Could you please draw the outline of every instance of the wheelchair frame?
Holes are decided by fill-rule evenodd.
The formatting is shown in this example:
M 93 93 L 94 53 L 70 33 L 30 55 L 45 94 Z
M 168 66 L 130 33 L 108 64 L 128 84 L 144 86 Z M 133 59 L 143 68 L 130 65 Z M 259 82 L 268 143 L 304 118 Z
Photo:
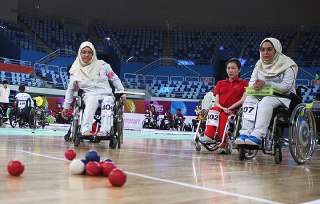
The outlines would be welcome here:
M 81 123 L 84 109 L 83 110 L 82 91 L 80 90 L 79 89 L 75 104 L 73 108 L 73 119 L 71 125 L 71 139 L 73 142 L 75 147 L 78 147 L 81 141 L 81 140 L 86 139 L 91 141 L 92 142 L 99 142 L 102 140 L 110 140 L 109 145 L 110 149 L 115 149 L 116 147 L 120 148 L 123 143 L 123 129 L 124 125 L 123 116 L 123 105 L 121 100 L 121 96 L 125 93 L 115 93 L 115 102 L 113 110 L 114 110 L 113 120 L 113 124 L 111 128 L 111 132 L 107 136 L 99 137 L 98 138 L 94 136 L 83 136 L 80 131 L 81 127 Z
M 219 149 L 224 142 L 227 142 L 227 154 L 231 154 L 234 144 L 235 136 L 238 135 L 240 128 L 240 118 L 242 117 L 242 113 L 241 109 L 238 110 L 236 114 L 233 114 L 228 117 L 227 122 L 225 126 L 223 136 L 221 142 L 217 142 L 213 143 L 210 142 L 204 143 L 200 141 L 199 137 L 204 135 L 204 131 L 201 127 L 201 123 L 205 123 L 209 109 L 207 109 L 204 116 L 201 120 L 198 120 L 198 124 L 194 135 L 195 146 L 197 151 L 200 152 L 201 150 L 201 145 L 205 147 L 208 151 L 215 151 Z M 257 153 L 257 151 L 255 150 L 244 150 L 244 155 L 246 159 L 250 159 L 254 157 Z M 232 123 L 234 127 L 232 132 L 229 131 L 230 128 Z M 226 134 L 228 135 L 228 139 L 226 138 Z

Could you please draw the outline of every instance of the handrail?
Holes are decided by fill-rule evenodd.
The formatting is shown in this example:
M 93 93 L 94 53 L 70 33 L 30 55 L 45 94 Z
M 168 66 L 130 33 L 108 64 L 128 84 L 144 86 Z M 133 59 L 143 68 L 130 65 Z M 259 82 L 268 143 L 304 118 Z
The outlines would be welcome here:
M 31 61 L 26 61 L 14 59 L 4 58 L 5 57 L 0 57 L 0 62 L 1 62 L 9 64 L 14 64 L 26 66 L 32 66 L 31 63 Z
M 189 66 L 178 64 L 178 60 L 177 60 L 173 58 L 160 58 L 148 64 L 135 72 L 133 73 L 140 74 L 144 74 L 148 71 L 150 71 L 156 68 L 157 67 L 161 66 L 162 62 L 165 61 L 172 60 L 177 68 L 181 70 L 183 72 L 192 76 L 196 76 L 198 77 L 201 75 L 188 67 Z
M 43 57 L 37 61 L 36 62 L 36 63 L 40 63 L 45 64 L 51 61 L 56 58 L 61 56 L 64 57 L 71 57 L 69 56 L 76 58 L 77 54 L 72 50 L 64 49 L 58 49 L 53 52 Z

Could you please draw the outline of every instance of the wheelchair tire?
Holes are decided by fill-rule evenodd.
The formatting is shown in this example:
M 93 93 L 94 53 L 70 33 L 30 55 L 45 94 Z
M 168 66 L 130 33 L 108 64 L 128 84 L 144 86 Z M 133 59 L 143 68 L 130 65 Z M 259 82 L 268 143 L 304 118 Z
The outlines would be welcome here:
M 282 154 L 281 147 L 279 148 L 275 148 L 275 160 L 276 164 L 281 164 L 282 160 Z
M 36 129 L 37 122 L 36 111 L 33 107 L 30 112 L 28 123 L 29 123 L 29 127 L 34 130 Z
M 9 121 L 12 128 L 15 128 L 17 124 L 17 120 L 16 116 L 13 112 L 12 110 L 9 114 Z
M 117 144 L 119 149 L 120 149 L 122 144 L 123 144 L 123 119 L 119 120 L 117 122 L 117 136 L 118 144 Z
M 241 161 L 245 160 L 246 150 L 244 149 L 239 149 L 238 152 L 238 159 Z
M 248 160 L 253 159 L 256 155 L 258 151 L 259 150 L 254 150 L 256 149 L 252 150 L 245 150 L 245 159 Z
M 78 134 L 75 134 L 74 140 L 73 140 L 75 148 L 76 147 L 78 147 L 80 143 L 80 138 Z
M 311 110 L 305 107 L 305 104 L 298 104 L 292 112 L 290 119 L 290 123 L 292 124 L 289 128 L 289 138 L 288 140 L 289 144 L 289 148 L 291 155 L 297 164 L 304 164 L 306 160 L 308 160 L 311 158 L 316 146 L 316 125 L 315 120 L 313 114 Z
M 199 138 L 197 137 L 194 142 L 195 143 L 195 147 L 197 152 L 200 152 L 202 148 L 200 142 L 199 143 Z
M 116 149 L 118 142 L 117 138 L 115 136 L 111 136 L 109 144 L 109 147 L 112 149 Z

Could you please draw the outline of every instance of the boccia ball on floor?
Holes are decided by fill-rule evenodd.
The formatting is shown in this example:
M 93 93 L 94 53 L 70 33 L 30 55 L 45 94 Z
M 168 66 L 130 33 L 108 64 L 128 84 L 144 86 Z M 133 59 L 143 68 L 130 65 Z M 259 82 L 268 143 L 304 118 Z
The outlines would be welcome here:
M 76 153 L 74 149 L 70 148 L 69 147 L 66 151 L 65 149 L 65 154 L 64 152 L 66 159 L 71 160 L 72 160 L 76 157 Z
M 112 162 L 114 161 L 110 158 L 107 158 L 103 161 L 108 162 Z
M 69 169 L 71 174 L 78 175 L 83 174 L 85 169 L 85 165 L 80 159 L 77 159 L 73 160 L 70 164 L 70 165 Z
M 9 175 L 14 176 L 20 176 L 24 171 L 24 165 L 21 161 L 17 160 L 12 160 L 12 162 L 11 160 L 7 166 L 7 170 L 9 174 Z
M 94 150 L 89 150 L 86 154 L 85 159 L 88 161 L 92 161 L 99 162 L 100 160 L 100 155 Z
M 84 163 L 85 166 L 88 162 L 87 160 L 82 158 L 83 159 L 79 159 Z
M 101 167 L 99 163 L 94 161 L 89 161 L 85 167 L 86 174 L 90 176 L 96 176 L 101 174 Z
M 115 163 L 109 162 L 105 162 L 102 167 L 102 171 L 103 175 L 107 176 L 108 178 L 108 176 L 112 170 L 116 168 L 117 167 L 113 164 Z
M 108 177 L 109 182 L 113 185 L 111 186 L 119 187 L 123 186 L 125 184 L 127 177 L 125 173 L 124 173 L 122 169 L 118 168 L 114 168 L 116 169 L 113 169 L 110 173 Z

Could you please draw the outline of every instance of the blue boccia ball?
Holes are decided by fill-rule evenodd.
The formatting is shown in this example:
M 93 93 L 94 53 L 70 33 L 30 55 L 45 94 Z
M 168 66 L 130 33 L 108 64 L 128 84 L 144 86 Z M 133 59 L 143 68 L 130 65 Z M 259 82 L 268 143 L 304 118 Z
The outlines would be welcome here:
M 84 164 L 85 165 L 89 162 L 85 159 L 81 159 L 81 160 Z
M 94 161 L 99 162 L 100 160 L 100 156 L 95 150 L 91 150 L 87 152 L 85 158 L 88 162 L 90 161 Z
M 108 162 L 112 162 L 113 164 L 113 160 L 111 158 L 107 158 L 103 161 Z

